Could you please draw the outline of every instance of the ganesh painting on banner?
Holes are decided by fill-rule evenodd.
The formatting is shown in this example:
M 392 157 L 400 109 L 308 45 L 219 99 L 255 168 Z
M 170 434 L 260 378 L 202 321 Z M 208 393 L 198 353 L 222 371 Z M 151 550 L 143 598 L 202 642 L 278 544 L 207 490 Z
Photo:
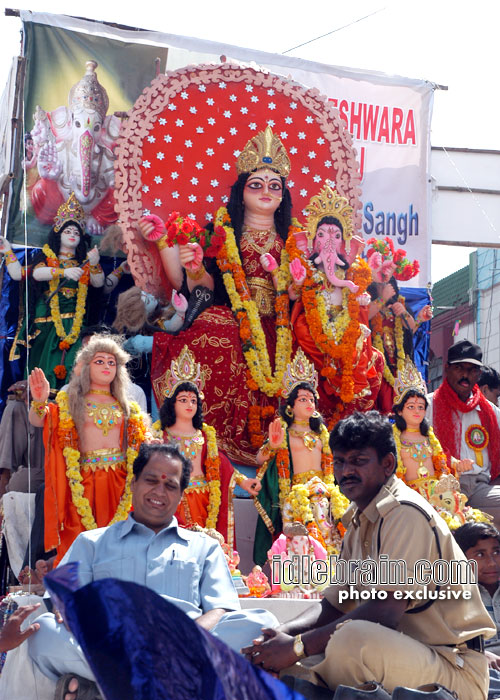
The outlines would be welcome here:
M 87 61 L 85 75 L 69 89 L 68 106 L 61 106 L 49 112 L 37 105 L 31 136 L 30 156 L 26 163 L 28 175 L 27 182 L 29 197 L 36 217 L 42 224 L 51 225 L 59 208 L 73 192 L 85 212 L 87 232 L 101 235 L 106 228 L 117 220 L 113 197 L 114 173 L 113 169 L 115 157 L 113 151 L 120 127 L 120 119 L 113 115 L 108 115 L 109 101 L 106 89 L 99 83 L 96 71 L 97 61 Z
M 287 241 L 311 243 L 312 237 L 301 222 L 308 204 L 326 182 L 350 205 L 348 230 L 338 249 L 347 261 L 337 258 L 338 276 L 327 249 L 318 245 L 316 252 L 322 267 L 328 267 L 325 285 L 348 291 L 357 299 L 357 286 L 347 271 L 364 242 L 347 234 L 360 228 L 359 173 L 351 138 L 326 98 L 293 82 L 262 71 L 233 64 L 207 65 L 186 68 L 157 77 L 137 102 L 118 140 L 115 194 L 130 265 L 137 285 L 159 297 L 169 298 L 173 288 L 185 295 L 193 308 L 195 296 L 212 295 L 214 303 L 199 314 L 186 312 L 190 320 L 177 335 L 154 334 L 152 379 L 157 401 L 161 404 L 165 372 L 186 343 L 202 366 L 206 382 L 204 412 L 216 428 L 223 449 L 237 462 L 251 464 L 277 408 L 285 369 L 297 345 L 291 326 L 291 306 L 297 299 L 304 271 L 295 273 Z M 357 318 L 348 361 L 364 356 L 367 332 Z M 337 397 L 324 392 L 321 410 L 327 419 L 340 411 Z M 332 372 L 339 372 L 342 365 L 331 363 Z M 362 275 L 363 292 L 370 280 Z M 364 273 L 369 273 L 367 266 L 359 261 Z

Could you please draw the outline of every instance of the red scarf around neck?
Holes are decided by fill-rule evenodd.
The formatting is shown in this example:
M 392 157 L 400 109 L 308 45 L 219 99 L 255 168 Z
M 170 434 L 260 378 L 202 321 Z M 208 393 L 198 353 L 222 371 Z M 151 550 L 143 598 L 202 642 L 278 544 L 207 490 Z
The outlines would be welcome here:
M 440 387 L 434 392 L 433 401 L 433 425 L 435 433 L 443 448 L 450 463 L 450 456 L 460 459 L 461 436 L 462 428 L 460 414 L 469 412 L 479 407 L 479 413 L 481 424 L 486 430 L 489 436 L 488 452 L 490 463 L 490 480 L 492 481 L 500 474 L 500 430 L 495 413 L 490 403 L 482 393 L 476 383 L 473 388 L 472 393 L 467 402 L 463 402 L 445 379 Z

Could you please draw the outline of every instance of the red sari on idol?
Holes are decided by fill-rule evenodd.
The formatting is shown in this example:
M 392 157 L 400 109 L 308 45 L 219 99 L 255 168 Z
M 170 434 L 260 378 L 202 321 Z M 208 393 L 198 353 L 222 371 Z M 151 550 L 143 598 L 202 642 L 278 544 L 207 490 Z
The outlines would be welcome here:
M 203 311 L 189 328 L 176 335 L 158 333 L 154 335 L 151 376 L 157 403 L 162 404 L 165 375 L 171 361 L 179 355 L 184 345 L 188 346 L 201 366 L 201 370 L 205 380 L 203 408 L 204 419 L 216 429 L 219 444 L 230 459 L 243 464 L 255 465 L 256 448 L 252 447 L 247 428 L 249 407 L 256 404 L 263 406 L 273 405 L 273 400 L 258 391 L 253 391 L 247 386 L 248 368 L 242 352 L 239 328 L 230 306 L 217 304 Z M 252 298 L 256 303 L 265 337 L 271 364 L 273 368 L 276 343 L 275 316 L 274 308 L 275 292 L 271 274 L 265 271 L 260 262 L 260 256 L 264 253 L 270 253 L 279 262 L 284 243 L 276 232 L 243 231 L 240 243 L 241 260 Z M 224 285 L 219 277 L 215 284 Z

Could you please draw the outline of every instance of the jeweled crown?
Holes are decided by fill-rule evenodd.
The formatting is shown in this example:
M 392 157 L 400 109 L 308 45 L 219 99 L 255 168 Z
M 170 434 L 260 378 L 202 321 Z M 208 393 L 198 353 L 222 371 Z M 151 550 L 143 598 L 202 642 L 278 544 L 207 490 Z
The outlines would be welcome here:
M 450 474 L 443 474 L 439 479 L 436 484 L 432 492 L 438 495 L 451 491 L 460 491 L 460 484 L 458 480 L 454 475 Z
M 166 372 L 164 380 L 164 393 L 167 398 L 172 397 L 176 389 L 181 383 L 190 382 L 196 385 L 201 399 L 204 398 L 202 391 L 204 384 L 204 380 L 201 373 L 201 367 L 200 363 L 196 362 L 194 355 L 189 349 L 187 345 L 185 345 L 177 358 L 172 359 L 170 369 Z
M 427 392 L 426 384 L 422 377 L 422 376 L 413 363 L 408 357 L 406 357 L 403 369 L 397 373 L 394 385 L 394 405 L 400 405 L 403 401 L 407 393 L 411 390 L 419 391 L 425 395 Z
M 73 191 L 67 200 L 67 201 L 60 206 L 54 219 L 54 231 L 58 232 L 66 222 L 73 221 L 79 224 L 85 230 L 85 213 L 82 206 L 77 199 Z
M 315 237 L 318 225 L 322 218 L 329 216 L 334 217 L 341 223 L 343 231 L 343 238 L 347 253 L 350 249 L 350 242 L 353 235 L 352 215 L 353 209 L 346 198 L 340 195 L 326 183 L 319 193 L 311 198 L 310 202 L 305 208 L 307 215 L 307 223 L 308 239 L 311 240 Z
M 290 160 L 285 148 L 279 137 L 273 134 L 271 127 L 267 126 L 265 130 L 260 132 L 249 140 L 244 148 L 238 157 L 236 166 L 238 174 L 247 173 L 264 168 L 269 168 L 276 171 L 283 177 L 287 177 L 290 172 Z
M 109 107 L 109 100 L 106 89 L 99 83 L 95 70 L 99 64 L 95 61 L 86 61 L 86 74 L 70 89 L 69 98 L 69 106 L 72 112 L 77 108 L 82 108 L 96 110 L 104 120 Z
M 307 358 L 301 348 L 299 348 L 292 362 L 288 364 L 284 374 L 282 383 L 283 387 L 282 392 L 282 397 L 287 398 L 296 386 L 300 383 L 307 382 L 313 386 L 316 392 L 318 381 L 318 374 L 313 364 Z

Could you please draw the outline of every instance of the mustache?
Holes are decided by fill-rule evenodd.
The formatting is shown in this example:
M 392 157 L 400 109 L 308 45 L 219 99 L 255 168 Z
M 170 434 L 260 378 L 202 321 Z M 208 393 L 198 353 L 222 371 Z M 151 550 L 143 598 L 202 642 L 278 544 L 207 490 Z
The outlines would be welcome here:
M 339 485 L 341 486 L 345 483 L 359 483 L 362 481 L 357 477 L 344 477 L 344 478 L 340 480 Z
M 468 384 L 469 385 L 471 384 L 470 380 L 466 377 L 464 377 L 460 379 L 458 383 L 462 383 L 464 382 Z

